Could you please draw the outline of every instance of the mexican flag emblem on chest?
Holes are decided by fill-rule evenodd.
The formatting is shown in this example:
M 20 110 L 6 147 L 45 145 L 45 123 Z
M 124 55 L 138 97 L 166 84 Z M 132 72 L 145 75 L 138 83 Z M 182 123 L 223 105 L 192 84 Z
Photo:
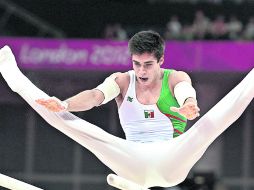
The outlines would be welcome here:
M 154 110 L 144 110 L 144 117 L 147 118 L 154 118 Z

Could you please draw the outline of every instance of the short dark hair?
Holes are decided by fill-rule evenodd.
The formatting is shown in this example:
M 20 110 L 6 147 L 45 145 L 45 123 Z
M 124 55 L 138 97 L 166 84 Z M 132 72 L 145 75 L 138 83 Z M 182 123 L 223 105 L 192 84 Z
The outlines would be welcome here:
M 136 54 L 151 53 L 155 54 L 154 55 L 157 59 L 158 62 L 162 56 L 163 56 L 165 47 L 165 43 L 163 39 L 160 35 L 160 34 L 154 31 L 148 30 L 150 31 L 142 31 L 137 33 L 129 40 L 128 44 L 129 52 L 132 54 L 130 55 Z

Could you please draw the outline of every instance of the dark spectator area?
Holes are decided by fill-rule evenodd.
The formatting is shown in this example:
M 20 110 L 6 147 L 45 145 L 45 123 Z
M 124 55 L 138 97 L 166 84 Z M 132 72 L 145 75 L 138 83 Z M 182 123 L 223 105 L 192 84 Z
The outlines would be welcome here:
M 56 0 L 52 1 L 26 0 L 21 1 L 17 0 L 8 1 L 4 0 L 0 4 L 0 30 L 2 35 L 7 36 L 35 36 L 60 38 L 64 37 L 73 38 L 103 38 L 121 40 L 127 39 L 138 31 L 150 29 L 155 30 L 162 34 L 168 40 L 193 40 L 197 39 L 216 40 L 222 40 L 226 39 L 235 40 L 249 40 L 254 39 L 254 13 L 253 15 L 254 2 L 245 0 L 188 0 L 146 0 L 136 1 L 99 0 L 87 1 L 75 0 L 71 1 L 65 0 L 64 1 Z M 29 18 L 33 15 L 33 19 Z

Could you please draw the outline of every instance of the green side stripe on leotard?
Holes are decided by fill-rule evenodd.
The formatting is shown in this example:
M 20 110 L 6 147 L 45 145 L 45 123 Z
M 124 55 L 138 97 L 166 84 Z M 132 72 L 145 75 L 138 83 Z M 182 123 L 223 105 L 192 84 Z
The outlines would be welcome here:
M 171 105 L 172 106 L 179 107 L 179 105 L 177 101 L 173 96 L 169 88 L 168 81 L 168 79 L 169 75 L 174 71 L 172 70 L 165 69 L 163 78 L 162 87 L 159 99 L 157 103 L 158 109 L 171 120 L 172 123 L 174 128 L 174 137 L 176 137 L 183 133 L 186 127 L 187 123 L 187 119 L 183 116 L 177 113 L 170 110 Z

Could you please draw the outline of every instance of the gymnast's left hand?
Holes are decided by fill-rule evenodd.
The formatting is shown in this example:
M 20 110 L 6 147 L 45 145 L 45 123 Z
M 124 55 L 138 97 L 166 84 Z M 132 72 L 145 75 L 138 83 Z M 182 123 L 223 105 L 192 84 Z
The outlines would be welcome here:
M 192 98 L 188 98 L 185 102 L 184 105 L 178 108 L 176 107 L 170 107 L 170 110 L 174 112 L 176 112 L 182 115 L 188 119 L 189 120 L 193 120 L 200 116 L 200 109 L 197 104 L 197 101 L 196 100 Z

